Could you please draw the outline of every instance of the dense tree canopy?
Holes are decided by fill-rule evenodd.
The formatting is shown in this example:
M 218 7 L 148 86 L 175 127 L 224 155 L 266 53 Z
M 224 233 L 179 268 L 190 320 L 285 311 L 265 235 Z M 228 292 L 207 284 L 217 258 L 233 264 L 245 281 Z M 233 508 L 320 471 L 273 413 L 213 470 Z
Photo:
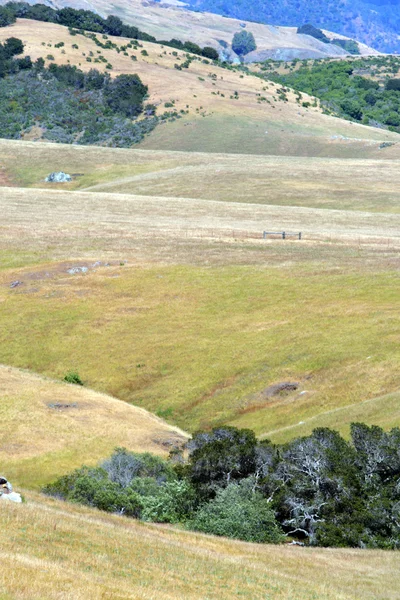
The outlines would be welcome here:
M 185 522 L 187 527 L 208 533 L 258 542 L 278 542 L 285 538 L 299 539 L 312 546 L 347 546 L 365 548 L 400 548 L 400 428 L 387 432 L 378 427 L 356 423 L 351 426 L 350 440 L 343 439 L 337 432 L 324 428 L 317 429 L 309 436 L 296 439 L 284 445 L 274 445 L 267 441 L 258 442 L 251 431 L 225 427 L 195 434 L 178 461 L 179 453 L 174 452 L 174 461 L 170 462 L 148 455 L 138 455 L 119 449 L 98 468 L 78 470 L 47 487 L 47 492 L 60 497 L 158 522 Z

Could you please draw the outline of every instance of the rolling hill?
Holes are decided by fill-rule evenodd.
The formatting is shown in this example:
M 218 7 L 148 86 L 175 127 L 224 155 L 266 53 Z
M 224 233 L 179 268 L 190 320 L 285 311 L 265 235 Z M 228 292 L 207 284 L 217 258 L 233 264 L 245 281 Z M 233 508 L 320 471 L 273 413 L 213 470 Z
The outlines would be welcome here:
M 40 121 L 19 140 L 0 140 L 0 410 L 4 430 L 0 444 L 1 471 L 23 492 L 27 502 L 19 506 L 1 505 L 0 522 L 4 533 L 1 550 L 0 597 L 9 600 L 80 598 L 156 598 L 168 599 L 241 598 L 285 600 L 396 599 L 398 594 L 398 555 L 393 552 L 253 545 L 196 534 L 168 526 L 151 525 L 44 497 L 36 491 L 45 483 L 83 463 L 94 464 L 118 446 L 165 455 L 171 447 L 196 429 L 225 424 L 252 428 L 259 435 L 281 443 L 320 426 L 333 427 L 346 435 L 354 419 L 388 428 L 400 425 L 398 278 L 400 236 L 398 135 L 324 115 L 312 97 L 307 108 L 288 90 L 286 101 L 279 98 L 278 85 L 194 59 L 187 69 L 179 69 L 186 53 L 148 42 L 124 55 L 122 38 L 111 38 L 119 49 L 100 49 L 111 74 L 138 73 L 149 89 L 149 102 L 156 103 L 159 116 L 172 110 L 182 118 L 167 118 L 135 149 L 55 144 L 44 141 Z M 0 41 L 14 35 L 26 43 L 26 55 L 90 70 L 100 47 L 85 35 L 70 35 L 64 26 L 20 19 L 14 26 L 0 29 Z M 72 175 L 70 184 L 45 183 L 48 173 L 61 170 Z M 86 385 L 82 388 L 61 382 L 67 371 L 76 370 Z M 302 240 L 273 235 L 263 239 L 263 231 L 302 232 Z M 274 393 L 284 381 L 293 383 L 288 392 Z
M 76 385 L 59 382 L 6 366 L 0 366 L 1 398 L 1 416 L 4 428 L 0 450 L 1 473 L 18 485 L 38 489 L 62 473 L 67 473 L 85 463 L 92 465 L 109 456 L 115 447 L 122 446 L 138 452 L 151 452 L 155 454 L 167 454 L 169 449 L 187 439 L 185 434 L 142 409 L 132 406 L 113 398 Z
M 200 60 L 193 61 L 188 68 L 178 69 L 186 59 L 186 53 L 148 42 L 142 42 L 142 50 L 128 53 L 119 49 L 130 40 L 109 37 L 119 47 L 100 50 L 93 40 L 81 35 L 70 36 L 67 28 L 55 24 L 19 19 L 16 24 L 0 29 L 0 42 L 12 36 L 23 40 L 26 54 L 34 60 L 43 56 L 47 63 L 72 64 L 88 72 L 93 67 L 105 72 L 108 63 L 110 74 L 137 73 L 149 89 L 149 102 L 157 104 L 157 114 L 166 118 L 142 143 L 142 147 L 155 149 L 212 152 L 236 152 L 256 154 L 273 154 L 346 157 L 377 157 L 381 155 L 380 145 L 385 142 L 397 142 L 398 134 L 353 123 L 322 114 L 318 102 L 304 94 L 301 102 L 298 95 L 289 90 L 282 95 L 281 86 L 252 75 L 207 64 Z M 23 133 L 24 139 L 41 139 L 43 133 L 39 123 Z M 95 62 L 100 54 L 106 62 Z M 308 100 L 311 105 L 304 107 L 301 103 Z M 131 53 L 137 59 L 132 62 Z
M 399 287 L 395 272 L 399 240 L 399 216 L 388 174 L 396 169 L 397 161 L 349 161 L 260 157 L 251 168 L 254 157 L 58 146 L 55 160 L 52 145 L 2 141 L 4 165 L 10 179 L 25 176 L 25 184 L 39 187 L 1 188 L 4 230 L 0 328 L 4 333 L 0 361 L 60 378 L 70 368 L 77 369 L 91 387 L 144 407 L 191 431 L 224 422 L 253 428 L 260 434 L 286 438 L 288 427 L 346 405 L 351 412 L 364 401 L 398 391 L 396 329 L 393 310 Z M 281 195 L 281 206 L 264 197 L 259 204 L 239 202 L 242 191 L 229 183 L 236 164 L 243 187 L 252 186 L 255 197 L 284 171 L 293 172 L 292 196 Z M 73 173 L 80 166 L 80 173 L 67 191 L 43 183 L 45 173 L 62 165 Z M 271 384 L 289 379 L 301 382 L 298 392 L 271 400 L 263 391 Z M 303 231 L 303 241 L 262 240 L 262 230 Z M 304 174 L 314 172 L 321 185 L 307 190 L 301 207 L 294 201 L 306 184 Z M 213 168 L 217 176 L 212 184 L 220 198 L 216 202 L 199 183 Z M 362 193 L 361 181 L 351 180 L 355 167 L 372 177 Z M 137 195 L 131 184 L 149 180 L 147 195 Z M 380 173 L 382 177 L 381 192 L 367 193 Z M 332 179 L 338 182 L 331 192 L 330 209 L 324 195 Z M 396 409 L 392 414 L 383 413 L 382 420 L 397 425 Z M 157 196 L 151 195 L 152 180 L 158 184 Z M 76 189 L 81 183 L 90 184 L 88 192 Z M 265 183 L 258 178 L 263 171 L 270 173 Z M 359 186 L 360 206 L 353 199 Z M 7 327 L 13 330 L 12 340 L 6 335 Z M 140 179 L 126 177 L 135 171 Z M 12 281 L 23 282 L 10 290 Z M 87 339 L 84 350 L 79 340 Z M 347 425 L 344 408 L 342 423 Z
M 116 599 L 202 600 L 206 598 L 236 599 L 247 597 L 257 600 L 265 599 L 267 593 L 270 600 L 357 600 L 361 597 L 367 600 L 394 600 L 398 597 L 399 576 L 397 552 L 344 549 L 308 549 L 289 546 L 271 546 L 233 541 L 144 523 L 43 497 L 33 492 L 26 492 L 27 503 L 20 506 L 2 506 L 0 517 L 2 530 L 7 532 L 2 543 L 1 554 L 2 567 L 0 575 L 2 597 L 6 600 L 53 600 L 67 598 L 96 600 L 106 597 Z
M 398 53 L 399 49 L 399 23 L 400 15 L 398 2 L 394 0 L 354 0 L 350 3 L 338 3 L 331 0 L 318 1 L 314 0 L 301 2 L 290 0 L 283 3 L 278 0 L 274 0 L 266 3 L 261 0 L 250 2 L 246 0 L 234 0 L 227 2 L 223 0 L 188 0 L 184 5 L 195 10 L 206 10 L 238 19 L 245 19 L 280 25 L 300 25 L 311 23 L 319 27 L 326 28 L 359 40 L 384 52 Z

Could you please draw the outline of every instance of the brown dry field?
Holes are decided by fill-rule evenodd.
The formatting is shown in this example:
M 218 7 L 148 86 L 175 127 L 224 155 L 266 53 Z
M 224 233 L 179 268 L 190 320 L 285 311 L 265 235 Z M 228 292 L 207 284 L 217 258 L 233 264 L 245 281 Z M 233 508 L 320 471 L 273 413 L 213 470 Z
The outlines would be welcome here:
M 0 42 L 11 36 L 22 39 L 25 45 L 25 53 L 34 60 L 51 55 L 54 59 L 46 59 L 46 63 L 55 62 L 63 65 L 68 61 L 86 71 L 94 67 L 104 71 L 105 63 L 86 62 L 92 51 L 92 61 L 101 53 L 113 67 L 109 72 L 114 76 L 123 73 L 137 73 L 149 88 L 149 101 L 158 105 L 159 116 L 166 110 L 164 104 L 173 100 L 177 111 L 190 111 L 177 120 L 159 125 L 142 143 L 142 148 L 235 153 L 301 155 L 348 157 L 380 157 L 379 144 L 385 141 L 399 141 L 398 134 L 356 124 L 322 114 L 318 107 L 305 108 L 297 104 L 294 93 L 288 92 L 288 102 L 280 101 L 276 91 L 280 86 L 251 75 L 245 75 L 195 60 L 188 69 L 178 70 L 173 66 L 185 60 L 185 53 L 179 51 L 173 56 L 174 49 L 143 41 L 142 46 L 149 56 L 143 56 L 141 47 L 133 51 L 129 48 L 128 57 L 122 52 L 99 49 L 93 41 L 80 35 L 70 36 L 67 28 L 53 24 L 19 19 L 16 24 L 0 29 Z M 40 130 L 35 129 L 25 137 L 30 140 L 40 136 Z M 109 37 L 120 46 L 131 40 Z M 60 42 L 64 42 L 64 48 L 53 47 Z M 234 99 L 234 91 L 238 91 L 239 99 Z M 130 54 L 137 56 L 137 61 L 132 61 Z M 73 49 L 72 44 L 77 44 L 79 48 Z M 303 93 L 303 100 L 309 97 Z
M 130 258 L 139 252 L 144 258 L 148 249 L 150 258 L 157 248 L 161 262 L 175 262 L 173 254 L 164 253 L 164 241 L 177 245 L 190 246 L 193 239 L 201 256 L 204 242 L 221 246 L 225 241 L 232 244 L 236 238 L 243 243 L 251 242 L 259 252 L 269 244 L 277 245 L 279 240 L 269 242 L 262 239 L 262 230 L 275 231 L 302 232 L 303 240 L 296 246 L 303 248 L 321 242 L 341 242 L 356 246 L 376 246 L 378 250 L 390 250 L 400 247 L 400 214 L 394 214 L 305 208 L 255 204 L 229 203 L 181 198 L 155 197 L 105 193 L 52 191 L 39 189 L 0 188 L 2 210 L 1 247 L 5 250 L 21 250 L 29 248 L 31 252 L 48 253 L 57 260 L 63 259 L 95 257 L 97 253 L 117 259 Z M 297 241 L 288 241 L 291 248 Z
M 207 200 L 357 211 L 399 213 L 398 193 L 400 182 L 399 162 L 395 157 L 399 146 L 378 150 L 380 159 L 371 160 L 304 157 L 218 154 L 131 149 L 119 149 L 0 140 L 0 182 L 3 186 L 38 187 L 48 190 L 73 190 L 120 193 L 139 195 L 177 197 Z M 44 181 L 49 172 L 63 170 L 75 176 L 70 184 L 50 185 Z

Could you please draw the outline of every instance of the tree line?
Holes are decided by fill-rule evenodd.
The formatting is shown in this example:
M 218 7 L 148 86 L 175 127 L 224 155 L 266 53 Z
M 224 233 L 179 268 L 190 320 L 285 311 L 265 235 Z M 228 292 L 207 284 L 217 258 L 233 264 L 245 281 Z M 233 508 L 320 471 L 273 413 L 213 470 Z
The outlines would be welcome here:
M 386 432 L 376 426 L 355 423 L 351 426 L 350 439 L 346 440 L 335 431 L 325 428 L 315 429 L 311 435 L 299 438 L 282 445 L 276 445 L 267 440 L 258 441 L 252 431 L 227 426 L 197 433 L 181 448 L 175 449 L 167 460 L 147 454 L 132 453 L 124 449 L 116 449 L 111 457 L 96 467 L 83 467 L 47 486 L 44 491 L 53 496 L 148 521 L 178 523 L 190 529 L 249 541 L 278 543 L 287 540 L 296 540 L 307 545 L 347 547 L 400 549 L 400 428 Z
M 369 70 L 374 74 L 380 75 L 379 70 L 382 61 L 378 57 L 376 60 L 366 59 L 331 61 L 327 60 L 305 61 L 301 61 L 299 68 L 288 73 L 269 72 L 266 78 L 319 98 L 322 106 L 326 113 L 332 114 L 368 125 L 387 128 L 400 133 L 400 80 L 387 74 L 385 80 L 381 83 L 375 79 L 359 75 L 357 71 L 364 73 Z M 392 73 L 397 74 L 400 66 L 399 58 L 391 57 L 386 62 Z M 378 64 L 374 70 L 374 62 Z

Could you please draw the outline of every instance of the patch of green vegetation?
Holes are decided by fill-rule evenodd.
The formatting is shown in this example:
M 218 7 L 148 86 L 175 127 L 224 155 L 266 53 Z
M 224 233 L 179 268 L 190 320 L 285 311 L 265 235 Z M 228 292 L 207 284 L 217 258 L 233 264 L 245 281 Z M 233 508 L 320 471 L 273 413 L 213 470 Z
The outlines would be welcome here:
M 288 536 L 299 539 L 311 546 L 400 549 L 399 499 L 400 456 L 398 450 L 400 442 L 400 428 L 387 432 L 376 426 L 369 427 L 362 423 L 352 423 L 350 440 L 345 440 L 335 431 L 325 428 L 315 429 L 310 436 L 296 439 L 282 446 L 274 446 L 268 441 L 258 442 L 252 430 L 221 427 L 199 432 L 185 445 L 173 449 L 168 462 L 149 454 L 136 454 L 119 447 L 110 458 L 94 468 L 83 467 L 45 487 L 45 493 L 70 501 L 83 503 L 108 512 L 115 512 L 147 521 L 185 524 L 187 528 L 211 534 L 260 543 L 280 543 Z
M 298 91 L 318 97 L 325 112 L 351 120 L 389 129 L 400 133 L 400 92 L 395 85 L 391 85 L 390 73 L 396 74 L 400 67 L 400 59 L 395 57 L 377 57 L 375 58 L 337 61 L 323 60 L 314 61 L 310 64 L 303 64 L 296 70 L 287 74 L 281 74 L 273 71 L 268 74 L 269 79 L 291 87 Z M 382 78 L 385 72 L 386 78 L 381 82 L 371 76 L 379 74 Z M 264 63 L 264 70 L 271 69 L 271 62 Z
M 97 144 L 121 147 L 128 147 L 138 142 L 157 125 L 159 119 L 155 115 L 135 121 L 143 110 L 143 102 L 148 90 L 137 75 L 120 75 L 113 79 L 108 75 L 92 69 L 86 74 L 76 67 L 52 64 L 46 70 L 43 59 L 38 59 L 34 65 L 26 60 L 10 60 L 4 52 L 5 60 L 1 61 L 1 47 L 0 50 L 0 137 L 18 139 L 22 134 L 30 131 L 33 126 L 42 127 L 44 138 L 55 142 L 85 144 Z M 1 66 L 10 72 L 7 78 L 1 78 Z

